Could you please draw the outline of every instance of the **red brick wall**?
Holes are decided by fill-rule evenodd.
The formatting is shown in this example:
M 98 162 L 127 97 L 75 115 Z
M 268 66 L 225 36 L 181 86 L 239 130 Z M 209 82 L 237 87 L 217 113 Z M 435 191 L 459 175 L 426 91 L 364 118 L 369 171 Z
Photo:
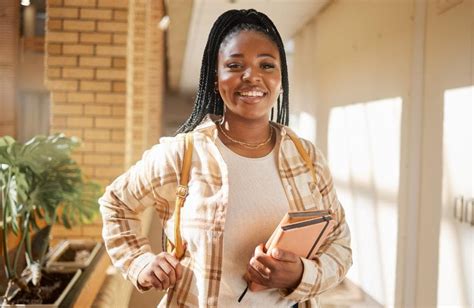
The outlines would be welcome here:
M 0 136 L 8 135 L 16 137 L 16 90 L 18 57 L 19 21 L 19 4 L 17 0 L 2 0 L 0 3 L 0 106 L 1 110 L 0 115 Z
M 164 52 L 158 52 L 164 49 L 163 34 L 156 26 L 163 13 L 162 1 L 122 0 L 49 0 L 47 4 L 46 59 L 46 86 L 51 92 L 51 132 L 60 132 L 80 137 L 84 143 L 74 157 L 81 165 L 85 175 L 105 186 L 124 171 L 127 166 L 137 160 L 145 149 L 155 143 L 160 133 L 162 93 L 164 83 L 163 66 Z M 68 231 L 61 226 L 55 227 L 55 237 L 100 236 L 100 223 L 91 225 L 80 226 Z M 153 121 L 144 120 L 145 116 L 152 117 Z M 145 44 L 145 36 L 151 39 Z

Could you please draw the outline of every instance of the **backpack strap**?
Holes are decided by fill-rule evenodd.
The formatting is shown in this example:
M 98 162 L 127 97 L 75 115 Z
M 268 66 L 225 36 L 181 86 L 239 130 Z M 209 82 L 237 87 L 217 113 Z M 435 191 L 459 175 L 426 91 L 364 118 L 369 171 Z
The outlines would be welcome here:
M 174 237 L 175 235 L 174 244 L 174 255 L 180 260 L 184 254 L 184 246 L 182 240 L 180 229 L 180 219 L 181 209 L 185 201 L 188 194 L 188 185 L 190 173 L 191 164 L 192 160 L 193 144 L 193 132 L 186 133 L 185 150 L 179 185 L 176 190 L 176 195 L 174 217 Z M 168 246 L 168 251 L 170 250 L 170 246 Z
M 311 159 L 310 157 L 304 148 L 298 136 L 296 136 L 293 132 L 289 131 L 287 131 L 288 136 L 290 137 L 297 149 L 301 157 L 302 157 L 311 173 L 312 177 L 314 183 L 317 183 L 316 176 L 316 172 Z

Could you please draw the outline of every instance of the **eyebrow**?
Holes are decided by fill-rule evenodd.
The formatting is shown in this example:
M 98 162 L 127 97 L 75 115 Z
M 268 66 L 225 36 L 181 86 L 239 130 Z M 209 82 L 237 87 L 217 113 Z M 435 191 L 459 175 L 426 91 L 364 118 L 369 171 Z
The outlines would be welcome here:
M 272 54 L 264 53 L 262 54 L 258 54 L 257 57 L 269 57 L 275 59 L 276 59 Z M 244 56 L 243 54 L 239 53 L 234 53 L 236 54 L 231 54 L 230 57 L 232 57 L 243 58 Z

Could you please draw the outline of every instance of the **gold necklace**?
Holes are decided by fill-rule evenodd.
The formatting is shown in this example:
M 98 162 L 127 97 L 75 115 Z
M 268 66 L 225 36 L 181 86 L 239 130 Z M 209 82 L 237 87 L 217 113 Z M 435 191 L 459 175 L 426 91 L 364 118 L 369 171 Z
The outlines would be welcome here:
M 219 129 L 226 138 L 234 143 L 236 143 L 246 148 L 251 149 L 258 149 L 266 145 L 272 140 L 273 134 L 273 128 L 270 124 L 270 133 L 268 138 L 264 141 L 260 143 L 256 144 L 248 143 L 238 140 L 235 139 L 226 134 L 220 124 L 217 125 Z

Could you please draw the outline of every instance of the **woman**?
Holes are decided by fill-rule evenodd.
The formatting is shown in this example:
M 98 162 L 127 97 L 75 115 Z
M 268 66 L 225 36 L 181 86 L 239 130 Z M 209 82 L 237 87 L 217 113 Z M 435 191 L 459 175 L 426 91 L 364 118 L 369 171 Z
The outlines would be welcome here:
M 349 230 L 344 218 L 344 212 L 337 198 L 330 173 L 321 152 L 306 140 L 302 140 L 305 149 L 310 156 L 317 172 L 317 182 L 313 183 L 311 174 L 288 135 L 288 83 L 285 53 L 279 33 L 267 16 L 254 10 L 231 10 L 221 15 L 212 27 L 203 56 L 199 87 L 193 112 L 174 138 L 161 138 L 160 143 L 145 153 L 142 160 L 108 186 L 106 192 L 100 201 L 104 224 L 103 235 L 109 253 L 114 263 L 140 291 L 152 288 L 168 291 L 159 306 L 221 306 L 287 307 L 300 303 L 318 306 L 317 295 L 341 282 L 352 263 Z M 317 258 L 311 260 L 299 257 L 290 252 L 276 249 L 267 253 L 262 246 L 288 210 L 304 210 L 313 208 L 334 210 L 337 223 Z M 138 215 L 146 206 L 154 206 L 158 212 L 168 237 L 173 240 L 173 206 L 185 149 L 185 132 L 193 132 L 194 149 L 188 196 L 181 212 L 181 233 L 186 246 L 185 256 L 180 260 L 168 253 L 153 254 L 146 238 L 141 235 Z M 249 281 L 269 287 L 266 291 L 248 292 L 239 305 L 237 300 Z M 276 104 L 276 123 L 268 120 L 273 117 Z

